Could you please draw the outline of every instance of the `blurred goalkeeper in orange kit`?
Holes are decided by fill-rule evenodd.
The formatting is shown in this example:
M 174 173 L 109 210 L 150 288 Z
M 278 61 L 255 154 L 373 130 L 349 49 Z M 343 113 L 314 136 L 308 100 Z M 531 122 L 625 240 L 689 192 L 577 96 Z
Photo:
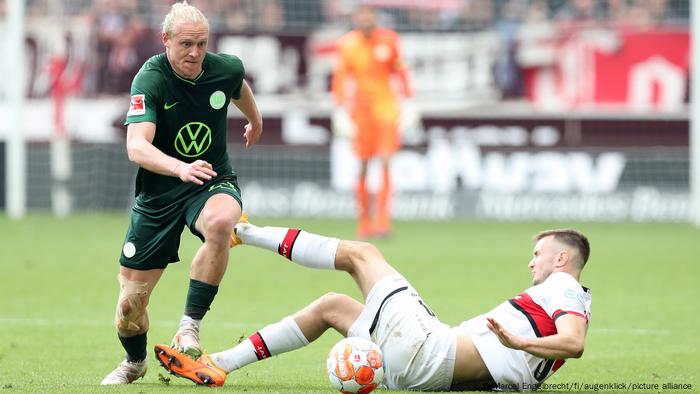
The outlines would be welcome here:
M 391 233 L 390 206 L 391 188 L 390 169 L 390 159 L 400 146 L 400 138 L 398 129 L 400 110 L 399 101 L 393 85 L 392 77 L 397 77 L 399 92 L 405 97 L 409 97 L 413 94 L 407 70 L 402 61 L 399 49 L 399 37 L 394 31 L 377 26 L 374 9 L 368 6 L 360 6 L 354 16 L 356 28 L 342 37 L 339 43 L 339 57 L 332 80 L 332 91 L 335 102 L 347 109 L 354 125 L 354 149 L 361 162 L 361 166 L 355 191 L 358 205 L 358 236 L 365 239 L 372 236 L 385 237 Z M 370 200 L 366 182 L 368 163 L 374 157 L 378 157 L 382 164 L 382 183 L 374 205 L 376 213 L 374 223 L 370 218 Z

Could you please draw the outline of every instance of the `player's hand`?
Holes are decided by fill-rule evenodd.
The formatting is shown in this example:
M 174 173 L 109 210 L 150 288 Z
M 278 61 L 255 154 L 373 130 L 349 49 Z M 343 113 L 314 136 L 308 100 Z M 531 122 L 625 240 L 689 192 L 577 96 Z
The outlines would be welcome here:
M 211 164 L 203 160 L 197 160 L 191 163 L 181 163 L 177 165 L 174 171 L 179 178 L 184 182 L 194 183 L 198 185 L 203 185 L 204 181 L 210 180 L 217 175 Z
M 262 133 L 262 124 L 254 126 L 250 123 L 247 123 L 244 128 L 245 129 L 244 136 L 246 140 L 246 148 L 250 147 L 258 142 Z
M 505 346 L 513 349 L 520 350 L 524 348 L 525 342 L 523 338 L 516 336 L 511 334 L 492 317 L 487 317 L 487 327 L 494 333 L 495 333 L 501 343 Z

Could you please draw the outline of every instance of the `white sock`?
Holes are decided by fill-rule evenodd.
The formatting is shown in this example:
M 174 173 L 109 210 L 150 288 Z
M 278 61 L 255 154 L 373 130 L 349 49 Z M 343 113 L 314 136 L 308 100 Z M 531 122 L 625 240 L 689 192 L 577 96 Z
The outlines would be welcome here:
M 243 223 L 236 226 L 236 235 L 246 244 L 259 247 L 279 253 L 294 262 L 307 267 L 321 269 L 335 269 L 335 258 L 340 240 L 336 238 L 332 238 L 310 233 L 296 229 L 275 227 L 258 227 L 247 223 Z
M 253 362 L 303 347 L 309 343 L 297 324 L 290 315 L 279 322 L 269 325 L 265 327 L 234 347 L 222 352 L 211 354 L 210 357 L 215 364 L 229 373 Z
M 192 327 L 199 331 L 201 323 L 202 320 L 197 320 L 192 318 L 192 317 L 185 315 L 184 314 L 180 322 L 179 327 L 179 329 Z

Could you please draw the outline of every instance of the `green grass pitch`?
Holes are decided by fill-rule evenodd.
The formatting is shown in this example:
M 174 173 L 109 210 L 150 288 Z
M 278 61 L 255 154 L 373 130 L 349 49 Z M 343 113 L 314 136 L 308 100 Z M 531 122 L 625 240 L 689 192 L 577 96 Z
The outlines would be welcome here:
M 659 384 L 659 391 L 668 383 L 692 385 L 692 391 L 700 390 L 698 363 L 700 356 L 700 289 L 700 230 L 681 224 L 506 223 L 457 221 L 453 222 L 397 222 L 394 239 L 376 242 L 387 258 L 412 282 L 432 309 L 451 326 L 490 309 L 529 286 L 530 276 L 527 266 L 533 246 L 531 236 L 542 228 L 575 227 L 588 234 L 592 245 L 592 257 L 582 276 L 582 282 L 593 290 L 592 318 L 583 359 L 570 361 L 546 383 L 623 383 L 630 392 L 632 384 Z M 0 392 L 132 392 L 147 393 L 208 392 L 213 389 L 193 386 L 189 381 L 173 377 L 166 384 L 161 377 L 168 378 L 153 357 L 152 345 L 159 342 L 169 343 L 181 315 L 187 289 L 189 262 L 200 242 L 186 231 L 180 253 L 182 261 L 168 267 L 150 302 L 149 373 L 131 387 L 99 387 L 99 382 L 124 356 L 112 324 L 117 292 L 118 255 L 128 222 L 127 213 L 107 215 L 78 215 L 60 220 L 47 215 L 33 215 L 17 223 L 0 216 Z M 328 291 L 343 292 L 358 298 L 359 293 L 346 273 L 313 270 L 297 266 L 272 253 L 249 247 L 234 248 L 226 275 L 213 306 L 202 325 L 202 343 L 210 352 L 228 348 L 264 325 L 281 319 Z M 224 387 L 213 391 L 260 393 L 276 392 L 333 393 L 325 376 L 325 358 L 330 347 L 341 337 L 331 331 L 306 348 L 269 359 L 233 373 Z M 253 220 L 258 224 L 287 225 L 346 238 L 353 236 L 353 221 L 295 219 Z

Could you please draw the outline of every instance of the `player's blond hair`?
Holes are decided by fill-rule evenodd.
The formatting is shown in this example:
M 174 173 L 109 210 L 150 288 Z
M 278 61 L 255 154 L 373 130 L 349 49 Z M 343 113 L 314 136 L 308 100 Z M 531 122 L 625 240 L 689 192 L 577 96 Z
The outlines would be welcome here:
M 209 23 L 208 20 L 200 10 L 190 4 L 185 0 L 172 5 L 170 10 L 167 15 L 166 15 L 162 24 L 162 31 L 168 34 L 168 37 L 172 37 L 175 25 L 182 22 L 188 22 L 202 24 L 209 27 Z
M 582 269 L 585 265 L 590 255 L 590 244 L 586 236 L 582 233 L 573 229 L 555 229 L 551 230 L 546 230 L 540 232 L 533 237 L 536 242 L 543 238 L 549 236 L 553 236 L 558 241 L 577 250 L 580 255 L 579 267 Z

